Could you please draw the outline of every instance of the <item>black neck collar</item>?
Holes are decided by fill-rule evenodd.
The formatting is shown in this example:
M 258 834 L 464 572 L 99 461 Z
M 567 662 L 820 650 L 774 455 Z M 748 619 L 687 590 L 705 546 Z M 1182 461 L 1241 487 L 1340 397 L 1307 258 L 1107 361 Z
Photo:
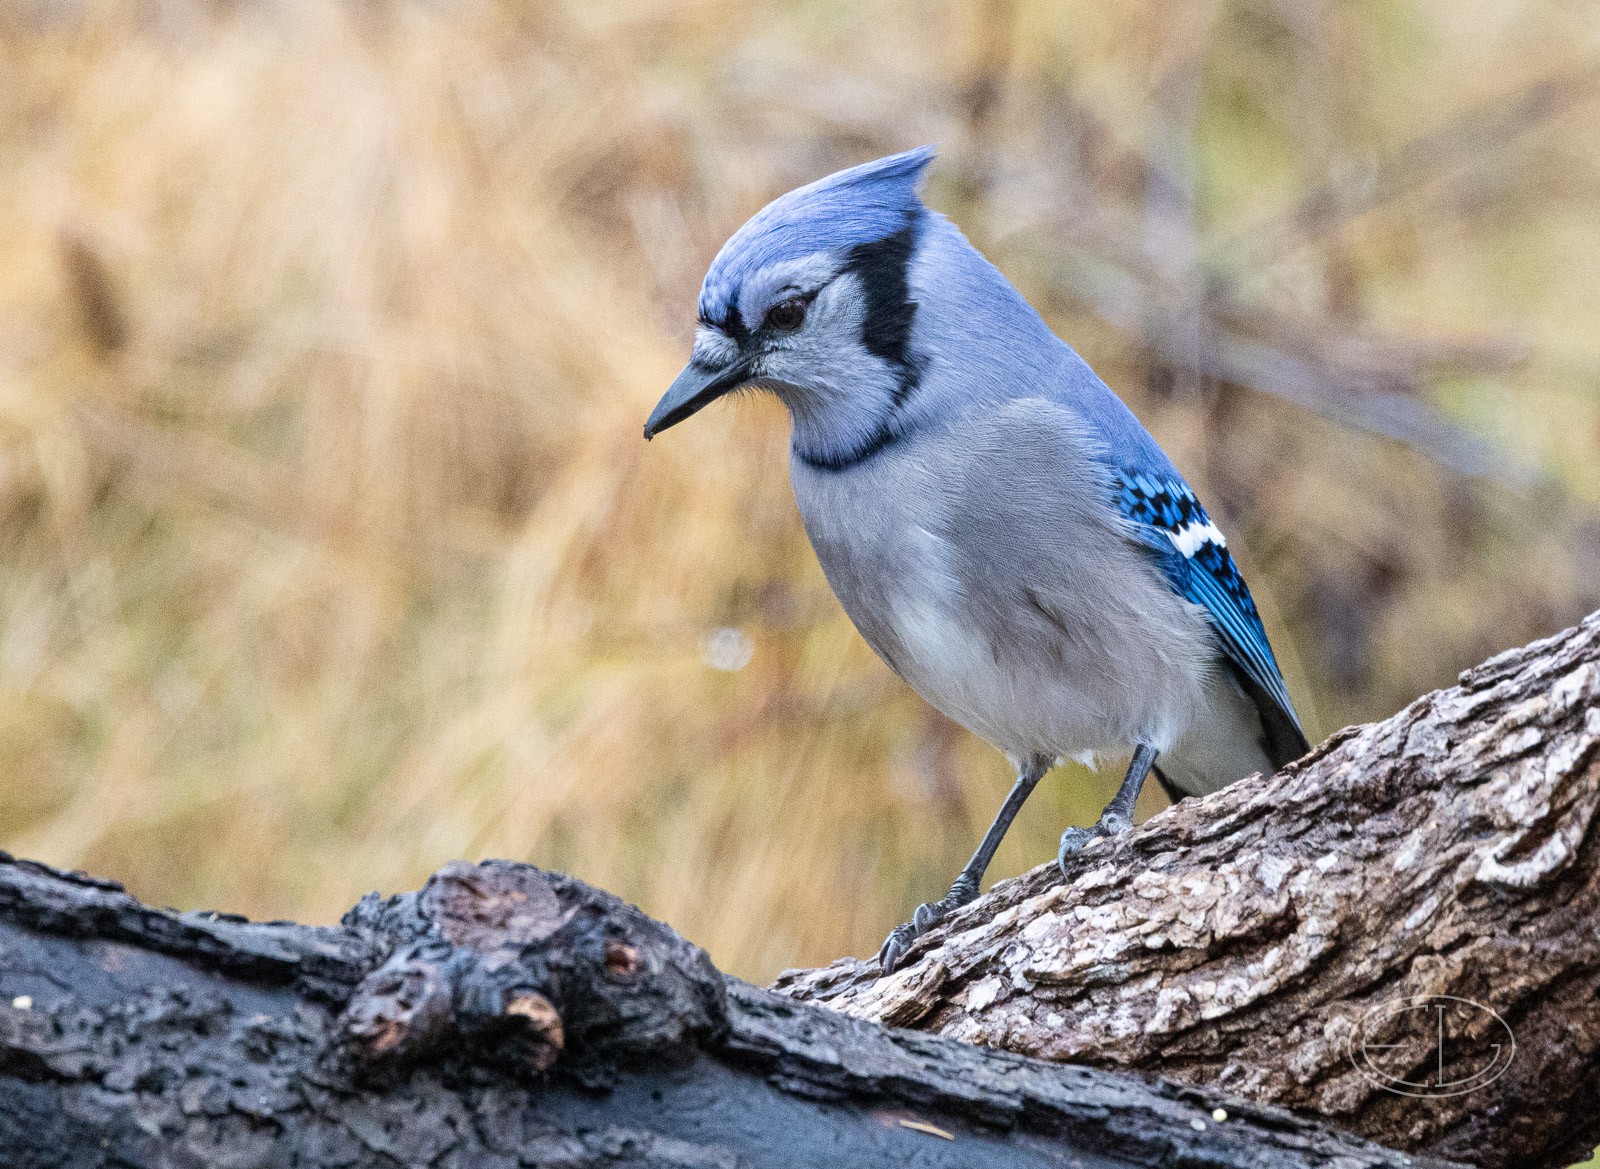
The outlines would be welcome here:
M 905 432 L 892 429 L 889 419 L 885 419 L 874 431 L 855 447 L 835 454 L 819 455 L 801 449 L 797 446 L 792 447 L 795 457 L 808 466 L 818 471 L 837 472 L 852 468 L 868 461 L 903 437 Z

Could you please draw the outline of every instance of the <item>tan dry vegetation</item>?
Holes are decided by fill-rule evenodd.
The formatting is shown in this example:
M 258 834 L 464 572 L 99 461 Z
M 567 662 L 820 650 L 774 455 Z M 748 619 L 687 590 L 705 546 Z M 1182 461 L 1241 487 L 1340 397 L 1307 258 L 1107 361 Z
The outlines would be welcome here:
M 647 447 L 640 422 L 684 355 L 698 276 L 722 238 L 772 194 L 839 165 L 933 139 L 945 148 L 929 197 L 965 225 L 1134 404 L 1229 523 L 1314 732 L 1383 712 L 1493 649 L 1560 626 L 1598 598 L 1600 165 L 1586 96 L 1470 140 L 1412 187 L 1326 225 L 1259 263 L 1234 263 L 1326 176 L 1376 174 L 1417 135 L 1600 53 L 1600 35 L 1581 4 L 1372 2 L 1319 17 L 1288 0 L 1171 11 L 1166 5 L 667 4 L 29 0 L 0 16 L 0 846 L 121 878 L 148 900 L 328 920 L 366 889 L 406 889 L 449 858 L 501 855 L 563 868 L 639 901 L 746 976 L 868 949 L 962 861 L 1008 781 L 1004 760 L 931 714 L 870 655 L 835 607 L 801 533 L 786 484 L 784 418 L 770 401 L 717 409 Z M 1537 487 L 1463 479 L 1407 445 L 1375 439 L 1263 394 L 1164 377 L 1149 341 L 1175 284 L 1144 168 L 1170 144 L 1168 80 L 1199 62 L 1193 115 L 1196 259 L 1268 334 L 1420 370 L 1407 396 L 1535 467 Z M 1061 825 L 1093 815 L 1111 781 L 1065 770 L 1031 805 L 995 868 L 1013 873 L 1052 854 Z

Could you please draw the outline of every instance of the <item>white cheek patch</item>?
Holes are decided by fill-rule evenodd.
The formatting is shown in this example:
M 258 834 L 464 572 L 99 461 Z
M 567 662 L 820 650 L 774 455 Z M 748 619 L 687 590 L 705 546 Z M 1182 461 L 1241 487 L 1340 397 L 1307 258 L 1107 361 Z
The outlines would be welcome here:
M 693 359 L 700 364 L 713 367 L 718 367 L 730 364 L 739 356 L 739 350 L 737 344 L 716 329 L 703 326 L 696 331 L 693 349 Z
M 854 273 L 846 273 L 831 281 L 820 293 L 816 302 L 816 312 L 840 323 L 845 330 L 858 334 L 866 312 L 866 301 L 859 276 Z
M 1214 544 L 1219 547 L 1226 547 L 1225 536 L 1214 524 L 1208 520 L 1203 523 L 1192 521 L 1176 531 L 1168 533 L 1168 537 L 1180 553 L 1187 558 L 1193 557 L 1198 550 L 1207 543 Z

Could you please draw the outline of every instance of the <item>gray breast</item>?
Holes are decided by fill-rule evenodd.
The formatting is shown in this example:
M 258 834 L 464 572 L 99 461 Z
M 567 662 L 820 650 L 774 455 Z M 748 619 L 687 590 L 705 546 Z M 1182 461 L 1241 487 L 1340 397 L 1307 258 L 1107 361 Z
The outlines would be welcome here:
M 797 503 L 826 575 L 852 621 L 885 662 L 939 710 L 1011 754 L 1073 755 L 1123 749 L 1136 738 L 1165 750 L 1196 718 L 1215 658 L 1214 643 L 1197 609 L 1173 594 L 1142 552 L 1121 535 L 1099 468 L 1073 416 L 1059 405 L 1030 398 L 920 429 L 856 468 L 826 473 L 797 462 L 792 467 Z

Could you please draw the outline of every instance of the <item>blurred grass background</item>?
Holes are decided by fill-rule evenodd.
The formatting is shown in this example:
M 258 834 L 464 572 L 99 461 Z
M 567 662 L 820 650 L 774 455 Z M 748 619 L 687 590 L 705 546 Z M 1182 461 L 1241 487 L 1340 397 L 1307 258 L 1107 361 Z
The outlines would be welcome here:
M 773 401 L 721 407 L 646 447 L 641 420 L 686 356 L 699 277 L 721 240 L 771 196 L 833 168 L 929 141 L 942 146 L 929 191 L 1137 409 L 1230 531 L 1313 737 L 1389 712 L 1495 650 L 1558 630 L 1600 604 L 1600 17 L 1586 0 L 1198 0 L 1194 3 L 492 2 L 488 0 L 11 0 L 0 8 L 0 848 L 118 878 L 154 902 L 330 921 L 367 889 L 409 889 L 447 859 L 503 855 L 568 870 L 639 902 L 748 978 L 875 949 L 886 930 L 947 884 L 1010 783 L 1000 755 L 935 716 L 871 656 L 837 608 L 806 545 L 787 485 L 785 418 Z M 997 877 L 1051 858 L 1062 825 L 1094 816 L 1117 777 L 1064 769 L 1031 802 L 992 870 Z

